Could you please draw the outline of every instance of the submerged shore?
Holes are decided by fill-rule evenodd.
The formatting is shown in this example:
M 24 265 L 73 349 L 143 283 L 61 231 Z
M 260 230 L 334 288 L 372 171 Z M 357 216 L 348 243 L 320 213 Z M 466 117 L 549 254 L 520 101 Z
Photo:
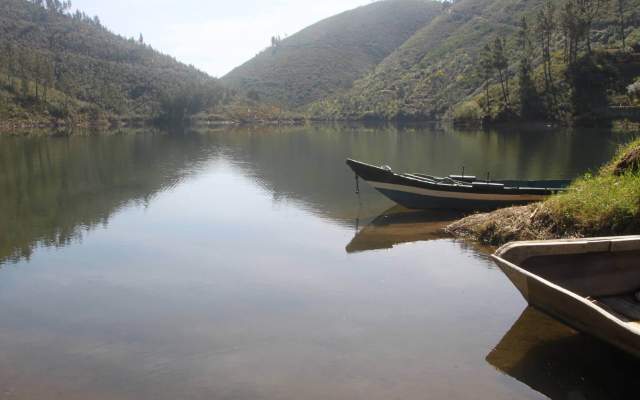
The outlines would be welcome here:
M 621 148 L 611 162 L 602 167 L 596 175 L 588 174 L 574 181 L 565 193 L 553 196 L 543 202 L 528 205 L 502 209 L 487 213 L 480 213 L 469 216 L 457 221 L 445 228 L 446 232 L 456 237 L 473 240 L 492 245 L 501 245 L 511 241 L 528 240 L 542 240 L 612 235 L 640 234 L 640 138 Z

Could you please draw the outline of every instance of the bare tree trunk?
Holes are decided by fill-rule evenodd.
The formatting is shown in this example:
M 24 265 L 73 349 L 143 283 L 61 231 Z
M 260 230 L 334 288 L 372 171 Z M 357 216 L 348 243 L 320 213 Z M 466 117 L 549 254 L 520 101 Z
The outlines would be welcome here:
M 626 40 L 625 29 L 624 8 L 624 3 L 622 0 L 618 0 L 618 4 L 620 19 L 620 31 L 622 43 L 622 50 L 624 51 L 626 48 Z
M 489 115 L 490 111 L 490 104 L 489 85 L 489 81 L 488 79 L 485 83 L 485 92 L 486 90 L 485 99 L 485 112 L 487 116 Z
M 504 102 L 505 106 L 508 107 L 509 105 L 508 97 L 507 92 L 505 87 L 504 76 L 502 70 L 498 70 L 499 74 L 500 81 L 503 94 Z

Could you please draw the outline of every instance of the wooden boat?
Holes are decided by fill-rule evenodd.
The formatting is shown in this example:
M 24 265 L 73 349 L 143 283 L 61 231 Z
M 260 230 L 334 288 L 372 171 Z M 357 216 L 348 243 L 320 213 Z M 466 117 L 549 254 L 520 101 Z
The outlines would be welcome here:
M 349 159 L 346 164 L 354 171 L 356 175 L 391 200 L 407 208 L 414 209 L 443 209 L 472 210 L 491 209 L 539 201 L 566 188 L 570 182 L 566 180 L 522 181 L 509 180 L 489 181 L 478 180 L 475 176 L 452 175 L 444 178 L 414 173 L 397 174 L 388 167 L 379 167 Z
M 528 302 L 532 306 L 576 329 L 601 339 L 640 358 L 640 263 L 640 236 L 511 243 L 500 248 L 492 257 Z

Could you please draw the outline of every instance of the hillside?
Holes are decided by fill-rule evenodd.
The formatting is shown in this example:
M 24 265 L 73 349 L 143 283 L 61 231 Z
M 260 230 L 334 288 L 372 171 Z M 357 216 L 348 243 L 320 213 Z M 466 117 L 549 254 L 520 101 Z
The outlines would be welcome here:
M 421 28 L 442 12 L 443 5 L 436 1 L 412 0 L 385 0 L 355 9 L 321 21 L 283 40 L 274 40 L 272 46 L 222 78 L 223 82 L 255 99 L 283 104 L 290 107 L 302 106 L 349 88 L 355 80 L 364 76 Z
M 533 44 L 529 55 L 534 68 L 542 63 L 541 50 L 537 47 L 540 41 L 534 29 L 536 19 L 545 0 L 460 0 L 427 24 L 378 65 L 373 72 L 354 83 L 353 88 L 343 94 L 317 102 L 310 109 L 311 114 L 316 118 L 357 119 L 367 118 L 380 119 L 429 119 L 441 117 L 454 106 L 480 93 L 486 81 L 481 66 L 482 50 L 488 45 L 492 45 L 497 36 L 505 39 L 505 54 L 509 65 L 505 73 L 511 78 L 515 78 L 521 56 L 517 35 L 522 17 L 527 19 L 531 27 L 531 39 Z M 590 37 L 594 48 L 619 46 L 616 27 L 617 21 L 613 2 L 602 1 L 603 5 L 593 25 Z M 628 41 L 640 39 L 640 0 L 627 1 L 625 16 Z M 559 31 L 552 37 L 552 51 L 561 49 L 563 39 Z M 555 17 L 557 31 L 561 30 L 559 18 Z M 553 2 L 558 11 L 563 2 Z M 491 84 L 497 83 L 496 78 L 490 78 Z
M 220 101 L 225 92 L 216 80 L 190 66 L 185 65 L 156 51 L 139 39 L 127 39 L 112 33 L 101 24 L 98 17 L 90 18 L 82 13 L 69 14 L 70 4 L 57 1 L 47 2 L 49 8 L 45 8 L 42 1 L 2 0 L 0 5 L 0 115 L 3 121 L 21 121 L 25 123 L 73 120 L 97 120 L 115 117 L 148 118 L 171 113 L 178 104 L 180 109 L 194 112 Z

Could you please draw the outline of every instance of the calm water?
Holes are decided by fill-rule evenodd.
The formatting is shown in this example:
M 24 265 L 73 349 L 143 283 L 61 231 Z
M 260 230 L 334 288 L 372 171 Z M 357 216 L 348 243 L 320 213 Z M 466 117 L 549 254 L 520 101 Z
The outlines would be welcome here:
M 499 178 L 569 178 L 596 168 L 609 158 L 622 138 L 605 132 L 536 131 L 460 132 L 432 128 L 412 129 L 348 127 L 315 127 L 307 128 L 222 130 L 175 135 L 148 133 L 62 138 L 0 138 L 0 399 L 412 399 L 615 398 L 640 387 L 637 375 L 640 363 L 599 342 L 576 333 L 530 309 L 487 257 L 487 250 L 443 236 L 439 229 L 457 215 L 402 211 L 366 187 L 357 198 L 353 178 L 343 161 L 347 157 L 435 174 L 457 173 L 464 164 L 467 172 Z

